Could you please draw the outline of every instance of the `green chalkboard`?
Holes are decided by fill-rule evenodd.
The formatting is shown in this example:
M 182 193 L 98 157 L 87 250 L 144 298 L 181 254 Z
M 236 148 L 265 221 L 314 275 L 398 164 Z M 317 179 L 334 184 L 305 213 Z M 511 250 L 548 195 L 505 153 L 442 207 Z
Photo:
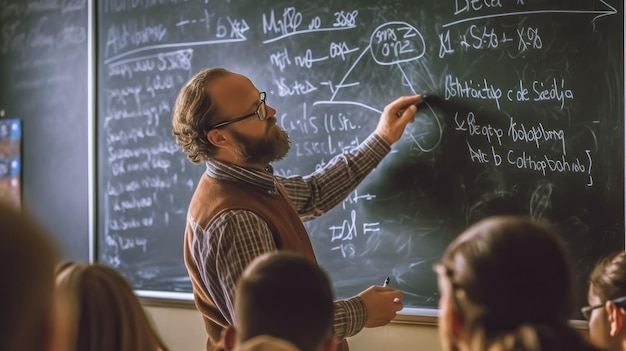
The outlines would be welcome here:
M 89 97 L 89 3 L 84 0 L 42 1 L 2 0 L 0 6 L 0 118 L 18 118 L 21 122 L 21 205 L 34 215 L 52 235 L 64 258 L 88 260 L 90 256 L 90 234 L 92 226 L 90 222 L 89 184 L 90 154 L 90 134 L 89 126 L 93 116 L 88 107 Z
M 393 286 L 404 290 L 406 307 L 427 310 L 437 308 L 437 288 L 431 266 L 451 240 L 473 221 L 492 214 L 525 214 L 552 221 L 565 233 L 576 265 L 583 299 L 586 274 L 600 255 L 624 246 L 624 6 L 622 0 L 356 1 L 98 1 L 97 71 L 98 259 L 121 270 L 137 289 L 158 295 L 192 291 L 182 259 L 182 243 L 187 205 L 204 166 L 189 163 L 171 137 L 172 104 L 181 86 L 199 70 L 217 65 L 249 76 L 259 89 L 268 93 L 268 103 L 277 110 L 278 123 L 291 135 L 292 148 L 287 158 L 274 165 L 277 175 L 309 174 L 333 157 L 354 147 L 374 130 L 382 108 L 396 97 L 421 92 L 429 94 L 415 120 L 382 163 L 344 202 L 322 217 L 306 223 L 321 265 L 329 272 L 338 297 L 348 297 L 391 276 Z

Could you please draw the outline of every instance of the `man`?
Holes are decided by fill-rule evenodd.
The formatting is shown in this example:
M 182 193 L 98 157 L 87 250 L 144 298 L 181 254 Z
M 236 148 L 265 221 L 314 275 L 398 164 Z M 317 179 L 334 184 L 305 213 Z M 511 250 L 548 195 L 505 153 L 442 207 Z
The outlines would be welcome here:
M 2 285 L 0 292 L 0 345 L 3 350 L 24 350 L 41 351 L 54 349 L 52 345 L 56 342 L 55 336 L 53 312 L 54 282 L 54 269 L 56 262 L 56 253 L 53 246 L 41 228 L 34 223 L 33 219 L 9 205 L 4 203 L 0 203 L 0 222 L 2 226 L 0 233 L 0 278 Z
M 235 327 L 227 327 L 226 339 L 227 348 L 242 351 L 278 350 L 285 351 L 335 351 L 336 341 L 332 333 L 333 313 L 333 295 L 328 277 L 318 265 L 301 255 L 286 251 L 275 251 L 258 256 L 247 268 L 240 279 L 237 288 L 235 300 Z M 290 277 L 290 281 L 286 282 L 284 277 Z
M 287 133 L 276 125 L 275 110 L 266 104 L 266 94 L 259 91 L 247 77 L 221 68 L 211 68 L 198 73 L 182 88 L 175 105 L 173 117 L 173 133 L 178 143 L 192 162 L 206 162 L 207 169 L 200 180 L 189 207 L 185 237 L 185 263 L 191 277 L 196 305 L 203 316 L 208 334 L 207 350 L 218 350 L 221 330 L 234 322 L 234 299 L 236 284 L 246 266 L 256 257 L 266 252 L 281 250 L 295 251 L 316 262 L 311 243 L 302 221 L 322 215 L 344 199 L 390 150 L 390 146 L 400 138 L 407 124 L 413 120 L 416 109 L 414 105 L 422 101 L 422 95 L 401 97 L 385 107 L 375 132 L 360 145 L 349 153 L 338 155 L 321 170 L 307 177 L 280 178 L 273 175 L 269 164 L 284 157 L 290 148 Z M 387 324 L 402 307 L 400 291 L 381 287 L 370 287 L 354 298 L 335 302 L 334 333 L 338 340 L 354 335 L 364 327 L 374 327 Z M 348 345 L 344 342 L 341 349 L 346 350 Z

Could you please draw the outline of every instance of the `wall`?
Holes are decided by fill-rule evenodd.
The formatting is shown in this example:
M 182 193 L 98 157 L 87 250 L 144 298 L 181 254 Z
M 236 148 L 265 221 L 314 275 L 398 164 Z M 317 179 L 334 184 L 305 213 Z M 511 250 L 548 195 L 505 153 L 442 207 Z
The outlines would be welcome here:
M 437 351 L 441 350 L 438 338 L 437 326 L 428 325 L 420 325 L 401 323 L 392 323 L 384 327 L 365 329 L 357 335 L 348 340 L 352 351 L 406 350 Z M 145 307 L 152 317 L 161 335 L 172 351 L 185 351 L 204 350 L 205 336 L 204 325 L 199 312 L 194 309 L 182 308 L 153 307 Z
M 352 351 L 377 351 L 382 350 L 401 351 L 408 350 L 431 351 L 441 351 L 437 326 L 430 323 L 422 324 L 398 322 L 393 322 L 384 327 L 363 329 L 360 333 L 348 340 Z M 145 306 L 157 327 L 160 334 L 172 351 L 183 351 L 204 350 L 205 336 L 204 326 L 200 313 L 192 308 L 178 308 Z M 588 325 L 586 321 L 574 320 L 569 323 L 584 337 L 588 337 Z

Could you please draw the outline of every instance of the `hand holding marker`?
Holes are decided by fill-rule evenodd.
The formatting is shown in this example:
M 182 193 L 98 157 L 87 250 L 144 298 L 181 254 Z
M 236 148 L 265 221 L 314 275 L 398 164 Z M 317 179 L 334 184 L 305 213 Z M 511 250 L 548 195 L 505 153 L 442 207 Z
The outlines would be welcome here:
M 419 107 L 417 106 L 424 102 L 427 97 L 427 95 L 425 94 L 422 95 L 422 100 L 414 105 L 414 106 Z M 404 112 L 406 110 L 404 109 L 400 109 L 396 114 L 397 117 L 400 118 Z
M 384 282 L 383 285 L 383 287 L 388 287 L 390 280 L 390 279 L 391 278 L 387 277 Z M 394 303 L 398 303 L 399 301 L 399 299 L 398 298 L 394 298 Z

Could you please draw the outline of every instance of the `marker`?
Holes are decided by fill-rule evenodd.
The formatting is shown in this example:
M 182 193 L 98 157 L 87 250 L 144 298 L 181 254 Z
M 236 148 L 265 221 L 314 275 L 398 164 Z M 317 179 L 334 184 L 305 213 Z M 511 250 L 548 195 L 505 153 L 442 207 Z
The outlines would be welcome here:
M 383 287 L 387 287 L 390 281 L 390 279 L 391 278 L 387 277 L 384 282 L 383 285 Z
M 397 117 L 400 118 L 404 112 L 406 110 L 404 109 L 400 109 L 396 114 Z M 417 103 L 413 105 L 417 107 L 423 102 L 424 102 L 427 96 L 428 95 L 423 95 L 422 101 L 421 101 Z

